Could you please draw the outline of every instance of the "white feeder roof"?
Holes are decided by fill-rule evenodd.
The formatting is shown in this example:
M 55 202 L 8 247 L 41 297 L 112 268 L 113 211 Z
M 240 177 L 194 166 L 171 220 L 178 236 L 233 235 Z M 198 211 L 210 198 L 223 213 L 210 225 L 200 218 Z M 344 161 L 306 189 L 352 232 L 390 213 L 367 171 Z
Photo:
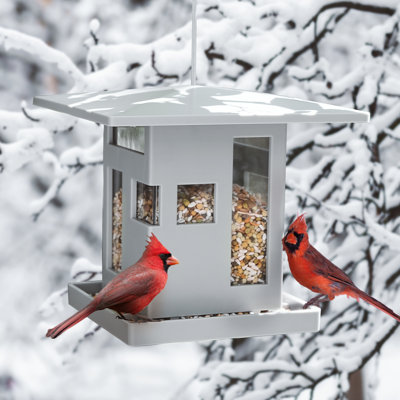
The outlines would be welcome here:
M 183 87 L 168 87 L 149 89 L 136 89 L 117 91 L 68 94 L 35 97 L 33 104 L 109 126 L 139 126 L 244 124 L 257 124 L 303 122 L 337 123 L 360 122 L 367 122 L 369 118 L 369 113 L 321 103 L 279 96 L 263 93 L 216 87 L 200 86 L 187 86 Z

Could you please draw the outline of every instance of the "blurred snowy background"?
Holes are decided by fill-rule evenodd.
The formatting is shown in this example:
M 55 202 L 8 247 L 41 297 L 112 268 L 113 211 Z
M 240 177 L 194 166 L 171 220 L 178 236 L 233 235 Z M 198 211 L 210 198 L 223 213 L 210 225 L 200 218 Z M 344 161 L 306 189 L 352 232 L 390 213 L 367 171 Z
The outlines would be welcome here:
M 349 376 L 363 368 L 364 396 L 354 398 L 397 400 L 400 387 L 397 377 L 399 332 L 393 320 L 363 304 L 340 298 L 324 307 L 320 334 L 166 345 L 134 349 L 126 346 L 88 320 L 80 324 L 56 341 L 44 340 L 45 330 L 73 312 L 66 300 L 67 281 L 99 278 L 101 247 L 101 128 L 97 125 L 31 106 L 32 97 L 36 94 L 104 90 L 185 83 L 190 81 L 191 1 L 185 0 L 1 0 L 0 13 L 0 283 L 2 322 L 0 326 L 0 399 L 215 399 L 344 399 L 349 389 Z M 312 243 L 349 274 L 358 285 L 399 312 L 400 298 L 400 62 L 399 39 L 400 5 L 398 0 L 365 1 L 289 0 L 202 0 L 198 6 L 198 82 L 261 91 L 343 105 L 371 112 L 371 124 L 296 126 L 289 131 L 286 212 L 288 221 L 299 211 L 306 211 Z M 285 290 L 307 299 L 311 296 L 289 277 L 285 256 Z

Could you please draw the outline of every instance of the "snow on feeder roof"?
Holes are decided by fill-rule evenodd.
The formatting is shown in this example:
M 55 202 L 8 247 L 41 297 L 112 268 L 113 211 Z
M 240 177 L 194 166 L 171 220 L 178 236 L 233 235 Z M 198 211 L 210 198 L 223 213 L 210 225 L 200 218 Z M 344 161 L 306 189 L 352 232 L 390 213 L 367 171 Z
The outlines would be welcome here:
M 368 113 L 327 104 L 285 97 L 264 93 L 225 88 L 198 86 L 192 86 L 159 88 L 151 89 L 136 89 L 117 91 L 75 94 L 65 94 L 49 96 L 39 96 L 34 99 L 34 104 L 109 126 L 144 126 L 193 125 L 246 124 L 258 124 L 304 122 L 318 122 L 322 123 L 331 122 L 367 122 L 369 117 Z

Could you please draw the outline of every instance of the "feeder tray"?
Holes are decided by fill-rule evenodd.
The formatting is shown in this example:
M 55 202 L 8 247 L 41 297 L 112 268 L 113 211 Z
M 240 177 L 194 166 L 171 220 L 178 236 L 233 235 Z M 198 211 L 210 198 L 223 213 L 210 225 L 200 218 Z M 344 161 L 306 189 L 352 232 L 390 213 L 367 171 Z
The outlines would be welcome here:
M 212 315 L 163 318 L 147 322 L 134 322 L 120 319 L 114 311 L 107 309 L 95 312 L 89 318 L 128 345 L 135 346 L 152 345 L 175 342 L 196 341 L 227 338 L 236 338 L 305 332 L 314 332 L 319 330 L 320 308 L 313 306 L 307 309 L 303 309 L 304 302 L 294 296 L 284 293 L 283 298 L 282 308 L 278 310 L 243 313 L 236 313 Z M 81 309 L 93 300 L 93 295 L 102 289 L 102 281 L 93 281 L 82 283 L 70 283 L 68 289 L 69 303 L 77 309 Z

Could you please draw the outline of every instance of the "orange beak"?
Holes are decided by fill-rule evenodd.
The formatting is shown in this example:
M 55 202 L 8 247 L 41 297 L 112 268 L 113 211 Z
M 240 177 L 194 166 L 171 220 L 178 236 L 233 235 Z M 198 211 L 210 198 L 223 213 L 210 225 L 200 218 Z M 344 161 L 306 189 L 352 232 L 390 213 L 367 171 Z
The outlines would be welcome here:
M 179 262 L 175 257 L 171 256 L 166 260 L 167 265 L 170 265 L 168 266 L 179 264 Z
M 293 233 L 290 233 L 286 236 L 285 241 L 285 242 L 291 244 L 296 245 L 297 243 L 297 239 Z

